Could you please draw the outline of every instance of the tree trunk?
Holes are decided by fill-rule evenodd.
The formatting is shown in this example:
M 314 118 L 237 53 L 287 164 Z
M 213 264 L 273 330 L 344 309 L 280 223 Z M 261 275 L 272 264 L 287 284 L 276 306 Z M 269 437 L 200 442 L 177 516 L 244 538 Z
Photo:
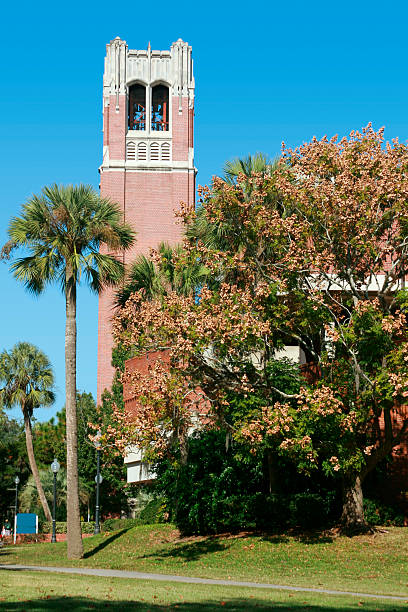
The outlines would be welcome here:
M 76 380 L 76 284 L 72 273 L 67 264 L 66 275 L 66 320 L 65 343 L 65 369 L 66 391 L 66 430 L 67 452 L 67 555 L 69 559 L 79 559 L 83 557 L 83 548 L 80 517 L 77 445 Z
M 179 435 L 180 460 L 180 461 L 183 466 L 187 464 L 188 456 L 188 449 L 187 434 L 183 426 L 181 433 Z
M 26 442 L 26 445 L 30 468 L 35 482 L 41 504 L 47 521 L 51 522 L 52 518 L 48 503 L 41 483 L 38 469 L 35 458 L 33 446 L 31 422 L 29 415 L 23 410 Z
M 345 529 L 356 532 L 361 531 L 367 531 L 368 526 L 365 520 L 363 504 L 362 482 L 359 475 L 352 478 L 343 480 L 343 507 L 341 519 L 341 523 Z
M 279 485 L 277 477 L 276 459 L 273 451 L 269 450 L 267 452 L 268 481 L 269 494 L 277 494 L 279 491 Z

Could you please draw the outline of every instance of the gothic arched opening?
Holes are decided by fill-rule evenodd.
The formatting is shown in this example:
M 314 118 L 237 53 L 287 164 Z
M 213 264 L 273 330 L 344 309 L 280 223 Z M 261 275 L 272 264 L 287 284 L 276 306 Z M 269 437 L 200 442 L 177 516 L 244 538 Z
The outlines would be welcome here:
M 169 131 L 169 90 L 167 86 L 163 85 L 157 85 L 152 88 L 151 124 L 151 131 Z
M 133 84 L 129 89 L 128 123 L 128 130 L 146 130 L 146 89 L 143 85 L 137 84 Z

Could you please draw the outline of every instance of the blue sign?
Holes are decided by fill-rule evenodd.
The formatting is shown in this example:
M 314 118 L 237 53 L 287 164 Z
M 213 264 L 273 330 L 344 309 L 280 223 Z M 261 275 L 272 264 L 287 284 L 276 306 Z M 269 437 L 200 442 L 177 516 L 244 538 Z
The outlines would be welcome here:
M 36 514 L 30 513 L 18 513 L 16 517 L 16 534 L 36 534 L 38 531 L 38 518 Z

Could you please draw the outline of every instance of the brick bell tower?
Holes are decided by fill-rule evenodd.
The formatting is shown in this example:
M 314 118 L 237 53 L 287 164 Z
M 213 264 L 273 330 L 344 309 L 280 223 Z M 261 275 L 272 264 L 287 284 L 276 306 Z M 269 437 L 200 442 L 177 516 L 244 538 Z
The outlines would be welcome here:
M 193 139 L 194 131 L 194 87 L 192 48 L 180 39 L 171 45 L 170 50 L 161 51 L 151 50 L 149 42 L 148 50 L 130 50 L 125 41 L 117 37 L 107 45 L 103 83 L 103 160 L 100 169 L 100 194 L 119 204 L 125 221 L 131 224 L 137 233 L 135 246 L 123 256 L 125 265 L 131 264 L 138 254 L 146 254 L 163 240 L 175 245 L 181 238 L 181 227 L 175 223 L 174 212 L 182 201 L 193 206 L 195 198 L 195 176 Z M 107 289 L 99 297 L 97 398 L 98 404 L 105 388 L 110 388 L 114 372 L 110 362 L 113 343 L 111 332 L 111 320 L 114 313 L 114 290 Z

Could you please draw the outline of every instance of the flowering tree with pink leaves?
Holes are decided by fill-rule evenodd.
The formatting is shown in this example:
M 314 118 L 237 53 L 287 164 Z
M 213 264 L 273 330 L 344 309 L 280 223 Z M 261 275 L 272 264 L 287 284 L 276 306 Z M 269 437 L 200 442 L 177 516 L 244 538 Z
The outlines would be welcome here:
M 408 347 L 405 314 L 408 302 L 404 288 L 408 264 L 408 147 L 395 140 L 384 145 L 383 130 L 375 132 L 370 125 L 360 132 L 352 132 L 348 138 L 314 140 L 290 151 L 284 147 L 281 162 L 270 171 L 239 177 L 233 186 L 218 178 L 201 192 L 203 206 L 197 211 L 182 209 L 180 215 L 187 229 L 184 251 L 179 254 L 178 266 L 199 261 L 209 272 L 207 283 L 197 295 L 181 296 L 171 292 L 147 301 L 141 292 L 133 295 L 118 315 L 115 328 L 116 338 L 137 354 L 159 350 L 166 351 L 167 364 L 134 381 L 140 405 L 140 417 L 122 418 L 120 440 L 142 446 L 150 452 L 165 453 L 176 440 L 185 442 L 189 428 L 197 426 L 196 410 L 191 410 L 190 395 L 197 406 L 197 389 L 206 408 L 205 427 L 221 423 L 236 437 L 247 441 L 254 453 L 266 448 L 291 455 L 301 469 L 310 472 L 317 468 L 342 479 L 344 496 L 342 523 L 349 528 L 364 528 L 362 485 L 365 477 L 408 433 L 408 419 L 393 420 L 408 396 Z M 308 365 L 302 378 L 284 361 L 277 361 L 294 384 L 284 386 L 276 375 L 277 352 L 283 345 L 299 345 Z M 234 398 L 239 396 L 249 409 L 234 412 Z

